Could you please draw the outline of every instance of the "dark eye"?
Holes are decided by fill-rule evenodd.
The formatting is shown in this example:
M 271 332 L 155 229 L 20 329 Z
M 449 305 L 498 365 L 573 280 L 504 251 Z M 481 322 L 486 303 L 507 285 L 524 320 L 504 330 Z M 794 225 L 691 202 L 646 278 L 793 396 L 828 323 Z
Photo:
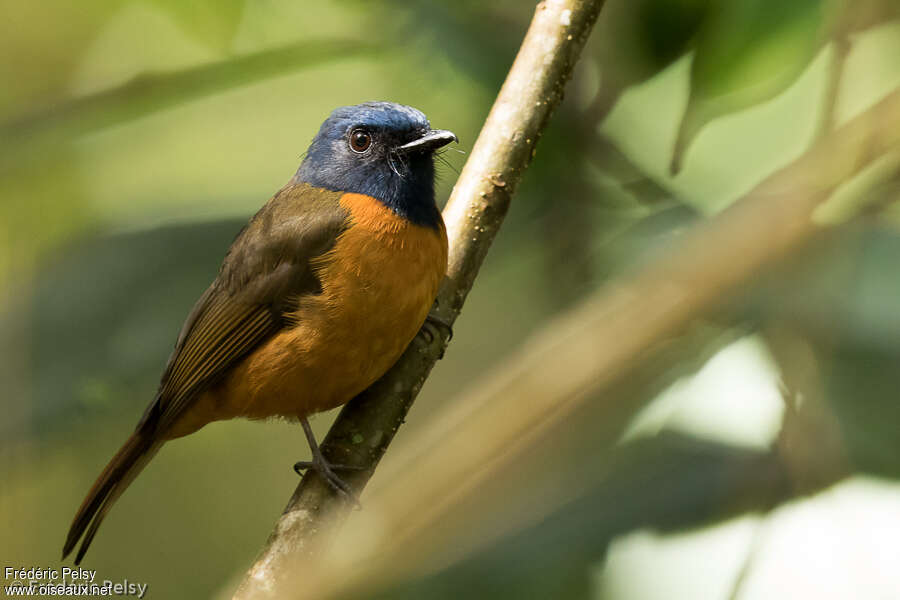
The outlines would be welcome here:
M 350 133 L 349 140 L 350 149 L 358 153 L 364 152 L 371 146 L 372 140 L 371 135 L 365 129 L 355 129 Z

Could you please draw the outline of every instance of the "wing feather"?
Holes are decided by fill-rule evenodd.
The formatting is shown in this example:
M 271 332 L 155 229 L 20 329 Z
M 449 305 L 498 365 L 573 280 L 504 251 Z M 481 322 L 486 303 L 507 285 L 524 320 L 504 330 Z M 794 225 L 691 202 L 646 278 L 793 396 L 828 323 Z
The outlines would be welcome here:
M 172 395 L 175 391 L 184 387 L 185 382 L 202 362 L 207 354 L 215 350 L 224 340 L 229 330 L 237 326 L 251 313 L 265 307 L 254 305 L 235 303 L 221 293 L 211 295 L 209 307 L 200 315 L 194 327 L 189 333 L 172 366 L 171 374 L 165 377 L 159 394 L 165 396 Z
M 166 395 L 167 401 L 160 425 L 165 428 L 169 426 L 182 412 L 198 391 L 213 381 L 223 372 L 224 368 L 233 364 L 245 355 L 257 345 L 279 329 L 280 325 L 268 308 L 260 307 L 232 324 L 219 336 L 207 340 L 208 348 L 199 358 L 191 361 L 190 368 L 177 384 L 168 389 Z
M 163 430 L 170 427 L 199 394 L 226 374 L 228 370 L 260 344 L 285 326 L 284 314 L 304 295 L 318 293 L 321 287 L 316 275 L 316 266 L 347 225 L 347 215 L 339 202 L 341 194 L 294 182 L 288 185 L 263 207 L 234 241 L 216 279 L 198 301 L 185 323 L 161 380 L 159 390 L 138 425 L 139 430 Z

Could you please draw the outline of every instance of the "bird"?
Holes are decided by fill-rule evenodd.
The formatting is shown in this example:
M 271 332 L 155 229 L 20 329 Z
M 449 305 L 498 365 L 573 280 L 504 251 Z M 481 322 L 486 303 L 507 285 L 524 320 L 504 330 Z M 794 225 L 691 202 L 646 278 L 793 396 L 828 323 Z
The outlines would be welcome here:
M 314 137 L 296 174 L 256 213 L 233 241 L 211 286 L 199 297 L 182 327 L 155 394 L 132 433 L 99 475 L 73 518 L 62 552 L 64 560 L 82 539 L 74 564 L 80 564 L 109 509 L 165 442 L 194 433 L 210 422 L 236 418 L 262 419 L 277 417 L 300 420 L 313 460 L 296 464 L 294 469 L 314 468 L 336 491 L 350 495 L 349 489 L 322 455 L 308 422 L 309 415 L 342 405 L 373 383 L 392 366 L 425 323 L 447 270 L 448 244 L 445 226 L 435 200 L 435 151 L 459 139 L 449 130 L 432 129 L 424 113 L 412 107 L 389 102 L 368 102 L 334 109 Z

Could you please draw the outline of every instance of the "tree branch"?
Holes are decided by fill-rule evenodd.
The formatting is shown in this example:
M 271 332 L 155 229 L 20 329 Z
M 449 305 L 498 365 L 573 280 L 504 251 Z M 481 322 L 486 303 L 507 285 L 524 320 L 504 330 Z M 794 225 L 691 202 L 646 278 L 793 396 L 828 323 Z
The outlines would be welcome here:
M 523 174 L 534 155 L 537 142 L 552 113 L 562 99 L 564 88 L 603 4 L 603 0 L 545 0 L 539 4 L 523 43 L 444 211 L 450 245 L 448 275 L 437 299 L 435 312 L 444 322 L 454 322 L 506 213 Z M 387 374 L 343 408 L 322 446 L 323 452 L 333 462 L 360 466 L 365 470 L 345 478 L 356 492 L 361 492 L 432 368 L 447 346 L 447 337 L 438 336 L 430 340 L 417 339 Z M 301 558 L 317 555 L 351 508 L 346 500 L 335 495 L 314 473 L 308 473 L 301 481 L 255 564 L 251 567 L 235 598 L 273 597 L 284 591 L 290 565 Z

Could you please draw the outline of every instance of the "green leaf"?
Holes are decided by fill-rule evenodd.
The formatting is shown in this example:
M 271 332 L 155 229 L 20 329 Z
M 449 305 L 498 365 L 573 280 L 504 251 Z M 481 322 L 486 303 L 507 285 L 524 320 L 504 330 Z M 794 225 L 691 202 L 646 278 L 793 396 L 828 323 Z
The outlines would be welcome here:
M 31 384 L 29 412 L 13 412 L 8 403 L 21 401 L 18 397 L 0 398 L 0 411 L 30 419 L 30 423 L 8 418 L 0 425 L 0 433 L 7 438 L 28 431 L 48 432 L 67 425 L 70 419 L 86 413 L 109 413 L 138 414 L 155 387 L 180 326 L 191 305 L 215 275 L 222 254 L 243 223 L 239 220 L 160 228 L 134 233 L 82 238 L 38 264 L 29 304 L 16 306 L 0 319 L 0 328 L 9 330 L 11 322 L 24 323 L 28 338 L 28 370 L 22 374 Z M 55 207 L 44 206 L 44 213 L 58 212 L 65 202 Z M 121 399 L 114 402 L 103 402 L 110 393 Z
M 611 0 L 604 8 L 598 21 L 595 37 L 599 46 L 595 54 L 600 66 L 600 85 L 595 102 L 595 114 L 599 119 L 605 117 L 625 90 L 652 77 L 689 51 L 698 32 L 707 18 L 714 4 L 713 0 Z
M 826 39 L 834 16 L 835 0 L 724 0 L 718 4 L 716 12 L 706 23 L 698 38 L 691 74 L 689 99 L 679 130 L 671 165 L 673 175 L 680 171 L 685 152 L 702 128 L 714 119 L 747 108 L 776 96 L 790 86 L 809 64 Z

